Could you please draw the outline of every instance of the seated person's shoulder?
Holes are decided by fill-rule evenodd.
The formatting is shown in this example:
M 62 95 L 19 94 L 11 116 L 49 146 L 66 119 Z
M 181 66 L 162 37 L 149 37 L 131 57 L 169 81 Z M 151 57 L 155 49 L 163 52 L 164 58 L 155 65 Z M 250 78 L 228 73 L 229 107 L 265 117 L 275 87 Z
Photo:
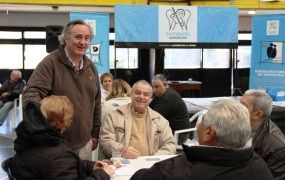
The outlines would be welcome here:
M 274 132 L 276 133 L 268 132 L 266 133 L 261 140 L 262 140 L 262 149 L 265 151 L 271 151 L 275 152 L 276 151 L 280 151 L 280 150 L 285 152 L 285 138 L 282 132 L 281 131 L 279 132 Z
M 149 107 L 148 110 L 150 114 L 151 119 L 154 120 L 161 122 L 168 122 L 161 114 L 154 110 Z
M 285 137 L 283 133 L 275 123 L 270 120 L 269 123 L 270 128 L 268 134 L 269 134 L 268 138 L 268 140 L 273 141 L 275 142 L 273 143 L 277 143 L 281 146 L 285 147 Z

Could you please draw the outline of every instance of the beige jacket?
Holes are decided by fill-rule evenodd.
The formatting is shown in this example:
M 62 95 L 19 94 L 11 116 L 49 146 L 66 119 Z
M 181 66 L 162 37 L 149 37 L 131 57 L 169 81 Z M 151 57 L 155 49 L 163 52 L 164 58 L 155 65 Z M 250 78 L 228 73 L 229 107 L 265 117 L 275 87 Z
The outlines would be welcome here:
M 103 154 L 107 157 L 111 157 L 111 152 L 113 148 L 116 151 L 120 151 L 124 146 L 128 146 L 129 144 L 131 133 L 132 126 L 131 103 L 126 105 L 120 106 L 117 110 L 110 112 L 104 122 L 100 132 L 100 148 Z M 170 155 L 176 153 L 176 144 L 175 144 L 171 129 L 167 120 L 162 116 L 148 107 L 147 112 L 148 110 L 147 119 L 147 125 L 148 129 L 147 129 L 149 148 L 150 155 Z

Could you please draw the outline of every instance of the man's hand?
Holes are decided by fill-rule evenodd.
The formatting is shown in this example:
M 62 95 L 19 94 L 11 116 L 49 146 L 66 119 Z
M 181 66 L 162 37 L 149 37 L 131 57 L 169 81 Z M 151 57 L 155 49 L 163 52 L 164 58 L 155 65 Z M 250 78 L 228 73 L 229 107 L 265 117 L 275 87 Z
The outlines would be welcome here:
M 106 163 L 102 161 L 97 161 L 93 166 L 93 171 L 94 171 L 99 168 L 101 168 L 110 176 L 114 175 L 115 173 L 114 169 L 109 165 Z
M 122 157 L 128 159 L 132 159 L 136 158 L 140 156 L 140 152 L 138 150 L 131 146 L 126 146 L 128 147 L 124 147 L 121 149 Z
M 92 138 L 93 145 L 92 150 L 92 151 L 96 149 L 98 145 L 98 139 L 94 138 Z
M 9 94 L 9 92 L 5 91 L 7 92 L 3 92 L 1 95 L 1 97 L 6 98 Z

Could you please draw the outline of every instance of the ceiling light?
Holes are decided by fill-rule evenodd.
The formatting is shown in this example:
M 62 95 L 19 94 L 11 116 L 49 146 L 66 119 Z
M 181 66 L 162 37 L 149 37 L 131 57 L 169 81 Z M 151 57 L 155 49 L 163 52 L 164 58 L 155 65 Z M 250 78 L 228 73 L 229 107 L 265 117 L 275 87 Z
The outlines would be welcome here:
M 252 15 L 256 14 L 256 11 L 252 10 L 251 10 L 247 12 L 249 13 L 248 14 Z

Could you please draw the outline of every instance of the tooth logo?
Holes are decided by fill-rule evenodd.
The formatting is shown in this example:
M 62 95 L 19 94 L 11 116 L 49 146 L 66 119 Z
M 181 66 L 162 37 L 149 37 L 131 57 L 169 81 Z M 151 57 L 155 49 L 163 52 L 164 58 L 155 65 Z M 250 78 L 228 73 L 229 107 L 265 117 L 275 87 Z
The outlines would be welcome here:
M 189 10 L 179 9 L 175 10 L 173 6 L 172 9 L 167 10 L 166 13 L 167 18 L 169 22 L 169 31 L 178 30 L 183 30 L 187 31 L 188 29 L 187 24 L 188 26 L 188 22 L 191 16 L 191 12 Z

